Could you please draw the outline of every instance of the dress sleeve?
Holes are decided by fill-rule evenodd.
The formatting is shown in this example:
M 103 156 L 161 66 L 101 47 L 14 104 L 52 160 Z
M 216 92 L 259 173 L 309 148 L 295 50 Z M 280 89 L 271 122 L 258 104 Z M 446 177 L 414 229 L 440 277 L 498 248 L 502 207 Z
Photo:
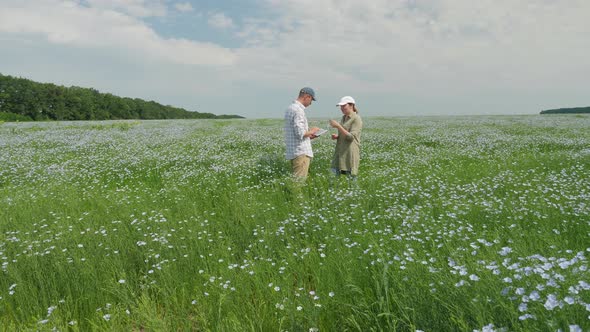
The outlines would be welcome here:
M 361 118 L 357 116 L 351 124 L 350 130 L 348 130 L 349 134 L 347 135 L 346 139 L 350 141 L 355 141 L 360 142 L 360 136 L 362 128 L 362 122 Z

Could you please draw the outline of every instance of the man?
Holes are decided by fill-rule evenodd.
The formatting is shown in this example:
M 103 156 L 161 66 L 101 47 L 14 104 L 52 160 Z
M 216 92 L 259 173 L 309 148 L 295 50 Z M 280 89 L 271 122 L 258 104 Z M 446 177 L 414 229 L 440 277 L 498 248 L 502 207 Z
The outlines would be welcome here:
M 307 119 L 305 113 L 305 109 L 315 101 L 315 93 L 313 89 L 309 87 L 305 87 L 300 90 L 298 98 L 288 107 L 285 113 L 285 123 L 286 159 L 291 161 L 293 175 L 298 178 L 303 179 L 307 177 L 310 164 L 313 157 L 313 153 L 311 145 L 311 139 L 318 137 L 314 134 L 320 129 L 316 127 L 309 128 Z

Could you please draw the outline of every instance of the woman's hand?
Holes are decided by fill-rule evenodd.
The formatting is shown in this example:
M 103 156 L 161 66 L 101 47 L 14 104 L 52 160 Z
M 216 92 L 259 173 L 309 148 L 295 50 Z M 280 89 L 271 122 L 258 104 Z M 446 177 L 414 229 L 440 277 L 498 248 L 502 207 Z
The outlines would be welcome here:
M 332 134 L 331 136 L 332 140 L 334 140 L 338 139 L 338 135 L 336 134 Z
M 330 126 L 334 128 L 337 128 L 341 125 L 335 120 L 330 120 L 329 123 Z

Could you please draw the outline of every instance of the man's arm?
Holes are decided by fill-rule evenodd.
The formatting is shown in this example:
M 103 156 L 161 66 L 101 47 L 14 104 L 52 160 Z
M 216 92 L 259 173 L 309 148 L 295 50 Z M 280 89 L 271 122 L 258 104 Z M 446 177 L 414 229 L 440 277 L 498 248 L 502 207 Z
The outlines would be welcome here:
M 296 112 L 294 116 L 293 123 L 295 127 L 296 131 L 297 134 L 300 139 L 309 138 L 314 138 L 315 134 L 319 128 L 317 127 L 313 127 L 310 129 L 307 128 L 307 121 L 304 114 L 301 112 Z

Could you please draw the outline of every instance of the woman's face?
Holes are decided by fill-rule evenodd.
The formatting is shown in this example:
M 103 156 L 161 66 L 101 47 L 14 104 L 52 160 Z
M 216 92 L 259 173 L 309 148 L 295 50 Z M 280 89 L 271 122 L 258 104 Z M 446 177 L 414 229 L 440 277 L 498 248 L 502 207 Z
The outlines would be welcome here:
M 346 115 L 350 115 L 353 111 L 353 104 L 348 103 L 348 104 L 341 105 L 340 108 L 343 114 Z

